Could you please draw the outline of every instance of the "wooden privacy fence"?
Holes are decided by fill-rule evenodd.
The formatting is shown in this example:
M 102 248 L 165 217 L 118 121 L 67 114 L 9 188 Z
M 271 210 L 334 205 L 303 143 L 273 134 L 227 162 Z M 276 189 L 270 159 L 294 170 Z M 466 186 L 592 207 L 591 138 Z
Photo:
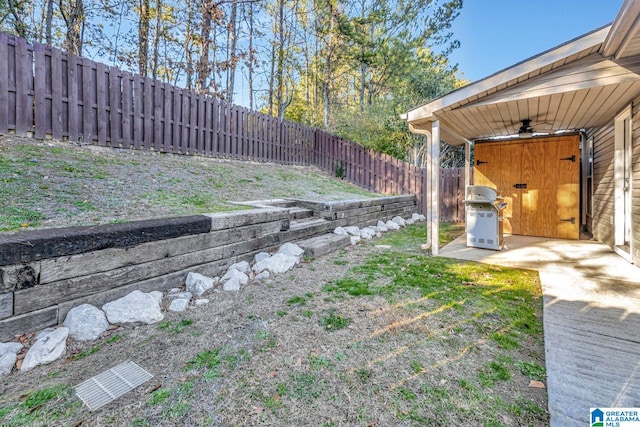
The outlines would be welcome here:
M 301 124 L 285 121 L 240 107 L 207 95 L 184 89 L 83 58 L 37 43 L 30 47 L 24 39 L 0 32 L 0 134 L 14 133 L 18 135 L 76 141 L 110 147 L 141 149 L 180 154 L 210 156 L 298 165 L 314 165 L 366 189 L 384 194 L 413 194 L 417 196 L 419 213 L 424 211 L 425 171 L 410 164 Z M 460 172 L 440 179 L 443 193 L 441 219 L 450 221 L 463 219 Z

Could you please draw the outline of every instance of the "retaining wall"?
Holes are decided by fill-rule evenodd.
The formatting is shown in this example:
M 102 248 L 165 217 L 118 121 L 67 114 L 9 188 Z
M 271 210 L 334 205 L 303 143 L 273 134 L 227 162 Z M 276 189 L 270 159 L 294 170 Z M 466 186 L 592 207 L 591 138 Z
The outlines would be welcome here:
M 62 322 L 70 309 L 84 302 L 98 306 L 123 296 L 137 289 L 145 292 L 160 291 L 183 285 L 188 272 L 193 271 L 212 277 L 220 274 L 231 264 L 244 260 L 250 261 L 257 252 L 271 250 L 285 242 L 300 240 L 330 232 L 337 226 L 355 225 L 359 226 L 374 225 L 379 219 L 388 220 L 397 215 L 406 218 L 416 211 L 416 196 L 396 196 L 372 199 L 352 200 L 325 203 L 290 199 L 273 202 L 261 202 L 256 209 L 240 211 L 97 226 L 51 229 L 0 236 L 0 342 L 12 340 L 15 335 L 39 330 Z

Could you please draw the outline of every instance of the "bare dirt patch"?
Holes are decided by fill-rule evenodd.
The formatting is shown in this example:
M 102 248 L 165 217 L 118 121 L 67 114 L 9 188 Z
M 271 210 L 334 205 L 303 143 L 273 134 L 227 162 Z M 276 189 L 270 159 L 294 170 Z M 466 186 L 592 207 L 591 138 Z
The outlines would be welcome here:
M 164 321 L 155 325 L 111 330 L 93 344 L 74 343 L 66 358 L 26 373 L 14 372 L 0 382 L 0 419 L 4 425 L 222 425 L 366 425 L 547 426 L 546 390 L 528 386 L 531 379 L 544 380 L 544 354 L 541 320 L 542 305 L 538 277 L 532 272 L 431 258 L 416 249 L 424 239 L 424 226 L 412 226 L 388 237 L 307 261 L 268 283 L 247 285 L 238 293 L 212 292 L 210 303 L 179 314 L 168 312 Z M 92 414 L 79 404 L 69 387 L 129 359 L 155 374 L 150 382 Z M 34 396 L 49 396 L 41 391 L 49 389 L 51 397 L 37 404 Z

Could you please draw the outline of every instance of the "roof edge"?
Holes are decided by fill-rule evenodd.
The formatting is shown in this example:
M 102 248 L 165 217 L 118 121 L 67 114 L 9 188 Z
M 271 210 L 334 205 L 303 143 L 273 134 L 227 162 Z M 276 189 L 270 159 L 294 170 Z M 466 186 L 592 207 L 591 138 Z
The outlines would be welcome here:
M 433 117 L 434 113 L 441 109 L 509 81 L 516 79 L 537 69 L 542 68 L 555 62 L 603 43 L 611 30 L 612 24 L 607 24 L 583 35 L 517 63 L 482 79 L 462 87 L 411 110 L 400 117 L 410 122 L 427 120 Z

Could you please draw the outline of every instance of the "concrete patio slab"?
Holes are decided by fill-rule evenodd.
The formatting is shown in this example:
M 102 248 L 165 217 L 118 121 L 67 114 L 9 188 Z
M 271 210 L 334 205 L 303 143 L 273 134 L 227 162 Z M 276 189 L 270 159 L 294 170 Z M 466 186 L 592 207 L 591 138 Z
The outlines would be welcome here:
M 552 427 L 589 426 L 589 407 L 640 407 L 640 268 L 628 263 L 600 242 L 582 240 L 578 241 L 548 239 L 522 236 L 505 236 L 506 248 L 502 251 L 467 248 L 464 235 L 442 249 L 440 255 L 445 257 L 535 270 L 539 271 L 544 299 L 544 328 L 549 408 Z

